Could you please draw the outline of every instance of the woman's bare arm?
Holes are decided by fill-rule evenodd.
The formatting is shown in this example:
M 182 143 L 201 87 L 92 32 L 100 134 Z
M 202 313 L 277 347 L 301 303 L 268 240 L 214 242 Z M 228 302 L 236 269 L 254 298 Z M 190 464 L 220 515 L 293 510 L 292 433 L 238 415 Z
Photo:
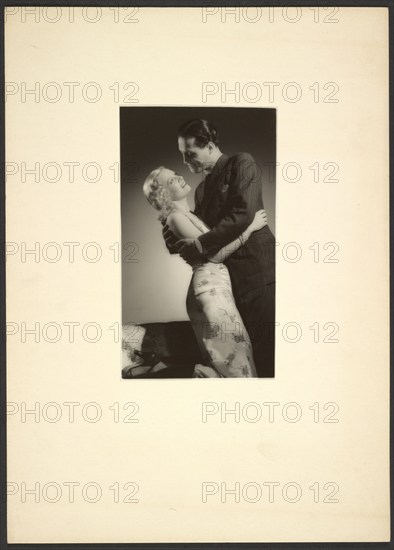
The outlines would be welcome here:
M 252 222 L 242 234 L 236 239 L 221 249 L 214 255 L 206 258 L 215 263 L 220 263 L 224 261 L 232 254 L 242 246 L 243 246 L 253 232 L 267 225 L 267 217 L 264 210 L 260 210 L 256 213 Z M 195 239 L 198 247 L 198 238 L 202 233 L 185 215 L 177 213 L 172 213 L 167 219 L 167 224 L 172 232 L 180 239 Z
M 216 263 L 224 262 L 227 258 L 242 246 L 243 246 L 253 232 L 267 225 L 267 218 L 265 210 L 260 210 L 256 212 L 256 213 L 254 218 L 252 222 L 240 236 L 217 252 L 214 256 L 208 257 L 209 261 Z

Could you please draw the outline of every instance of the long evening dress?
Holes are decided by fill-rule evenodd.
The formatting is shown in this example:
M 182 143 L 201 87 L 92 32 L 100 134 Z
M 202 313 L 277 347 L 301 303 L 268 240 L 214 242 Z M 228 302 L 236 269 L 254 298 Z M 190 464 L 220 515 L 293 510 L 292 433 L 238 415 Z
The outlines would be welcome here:
M 186 305 L 188 314 L 202 355 L 204 365 L 196 365 L 194 377 L 226 377 L 257 377 L 251 342 L 239 312 L 236 306 L 232 291 L 230 276 L 227 267 L 222 263 L 208 262 L 202 263 L 195 263 L 192 267 L 192 276 L 187 295 Z M 209 232 L 209 228 L 196 216 L 190 212 L 185 212 L 186 217 L 203 233 Z

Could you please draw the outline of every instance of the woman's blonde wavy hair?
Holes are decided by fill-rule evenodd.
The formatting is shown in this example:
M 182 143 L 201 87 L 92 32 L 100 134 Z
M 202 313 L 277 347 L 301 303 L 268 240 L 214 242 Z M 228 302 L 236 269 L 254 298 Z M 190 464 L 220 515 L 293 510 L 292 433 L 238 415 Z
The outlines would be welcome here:
M 158 181 L 158 177 L 161 171 L 166 167 L 160 166 L 149 174 L 143 185 L 143 192 L 148 201 L 154 208 L 160 212 L 158 219 L 161 221 L 165 221 L 168 216 L 174 209 L 173 201 L 171 200 L 169 191 L 167 187 Z

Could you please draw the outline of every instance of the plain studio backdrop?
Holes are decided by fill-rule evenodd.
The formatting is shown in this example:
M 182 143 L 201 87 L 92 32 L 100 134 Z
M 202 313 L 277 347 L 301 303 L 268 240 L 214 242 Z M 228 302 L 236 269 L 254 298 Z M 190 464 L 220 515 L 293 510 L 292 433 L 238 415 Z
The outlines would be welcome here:
M 202 174 L 192 174 L 184 163 L 177 144 L 177 129 L 185 122 L 194 118 L 205 118 L 215 125 L 219 133 L 219 147 L 223 153 L 230 155 L 240 152 L 249 152 L 257 163 L 262 185 L 263 199 L 271 230 L 275 235 L 275 176 L 276 146 L 276 110 L 267 108 L 236 108 L 216 107 L 210 108 L 186 107 L 120 107 L 121 182 L 121 210 L 123 259 L 122 266 L 122 323 L 131 322 L 138 323 L 188 320 L 185 304 L 187 290 L 191 276 L 191 268 L 177 255 L 169 255 L 162 236 L 162 226 L 158 219 L 159 213 L 147 202 L 142 190 L 144 180 L 152 170 L 160 166 L 165 166 L 181 174 L 193 189 L 188 196 L 190 207 L 194 208 L 194 191 L 202 178 Z

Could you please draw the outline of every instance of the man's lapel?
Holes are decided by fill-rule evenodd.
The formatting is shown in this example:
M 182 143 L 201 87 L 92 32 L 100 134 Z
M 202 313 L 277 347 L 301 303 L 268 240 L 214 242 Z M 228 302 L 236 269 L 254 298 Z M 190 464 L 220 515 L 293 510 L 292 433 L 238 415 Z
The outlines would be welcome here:
M 203 202 L 205 209 L 209 206 L 214 195 L 218 188 L 221 181 L 224 176 L 224 168 L 226 164 L 229 157 L 223 153 L 217 161 L 211 173 L 207 175 L 205 183 L 204 190 Z

